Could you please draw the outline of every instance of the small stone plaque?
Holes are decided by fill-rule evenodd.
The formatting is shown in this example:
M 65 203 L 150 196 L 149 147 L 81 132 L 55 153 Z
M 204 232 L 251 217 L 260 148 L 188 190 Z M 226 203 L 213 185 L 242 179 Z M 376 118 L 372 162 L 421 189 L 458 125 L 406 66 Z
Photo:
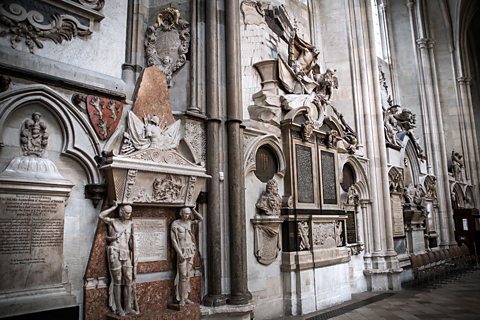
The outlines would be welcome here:
M 356 243 L 357 243 L 356 226 L 355 219 L 355 213 L 352 211 L 350 211 L 346 213 L 347 217 L 346 223 L 347 229 L 347 243 L 351 244 Z
M 168 239 L 166 218 L 134 218 L 133 221 L 134 224 L 135 252 L 138 262 L 146 262 L 167 260 L 167 247 Z
M 330 152 L 321 151 L 321 165 L 322 181 L 323 199 L 323 203 L 328 204 L 337 204 L 337 189 L 336 180 L 335 159 L 334 154 Z
M 309 147 L 301 145 L 296 145 L 296 154 L 297 188 L 297 192 L 298 202 L 303 203 L 314 203 L 313 173 L 312 156 L 312 151 Z
M 0 268 L 2 272 L 0 284 L 0 292 L 5 292 L 44 287 L 61 283 L 62 279 L 63 249 L 64 222 L 63 218 L 64 214 L 65 198 L 56 196 L 19 194 L 1 194 L 0 199 Z
M 391 196 L 391 204 L 393 220 L 393 235 L 396 236 L 404 236 L 405 234 L 404 225 L 403 212 L 403 208 L 401 199 L 401 195 L 394 194 L 392 195 Z

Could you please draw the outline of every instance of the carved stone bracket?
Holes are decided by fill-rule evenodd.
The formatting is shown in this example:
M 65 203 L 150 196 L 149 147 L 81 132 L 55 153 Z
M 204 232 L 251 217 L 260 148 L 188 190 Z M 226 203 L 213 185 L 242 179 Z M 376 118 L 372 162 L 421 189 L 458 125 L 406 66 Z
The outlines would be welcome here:
M 189 23 L 185 20 L 180 18 L 180 12 L 174 8 L 170 7 L 161 10 L 157 17 L 157 21 L 154 25 L 147 28 L 145 42 L 145 49 L 148 66 L 156 66 L 166 75 L 168 86 L 171 86 L 171 81 L 173 73 L 182 67 L 186 62 L 186 54 L 189 50 L 190 38 L 190 30 Z
M 86 36 L 91 34 L 93 29 L 93 25 L 95 21 L 99 21 L 105 17 L 99 11 L 104 7 L 104 0 L 81 0 L 77 1 L 65 0 L 40 0 L 36 1 L 20 0 L 14 0 L 0 5 L 0 37 L 10 36 L 10 41 L 12 48 L 16 48 L 17 43 L 23 41 L 32 54 L 35 48 L 43 48 L 43 40 L 48 39 L 57 44 L 71 40 L 77 36 Z
M 268 265 L 275 261 L 281 248 L 280 237 L 280 227 L 284 220 L 283 218 L 261 218 L 251 219 L 254 229 L 254 235 L 255 239 L 254 252 L 256 258 L 258 262 L 264 265 Z

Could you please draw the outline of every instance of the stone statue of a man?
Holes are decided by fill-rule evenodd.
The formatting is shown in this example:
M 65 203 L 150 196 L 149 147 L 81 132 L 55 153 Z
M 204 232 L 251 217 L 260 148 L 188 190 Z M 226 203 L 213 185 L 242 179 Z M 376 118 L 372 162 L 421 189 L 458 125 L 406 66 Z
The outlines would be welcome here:
M 180 218 L 172 222 L 171 227 L 171 240 L 177 255 L 177 274 L 175 280 L 176 294 L 176 298 L 180 305 L 192 303 L 188 298 L 191 289 L 190 284 L 190 277 L 193 270 L 193 261 L 196 251 L 195 239 L 191 227 L 192 223 L 197 223 L 203 220 L 203 217 L 193 208 L 185 207 L 180 210 Z M 193 213 L 197 219 L 193 219 L 192 214 Z
M 133 229 L 134 227 L 131 219 L 132 207 L 121 203 L 120 207 L 115 201 L 113 206 L 101 212 L 99 218 L 108 225 L 108 234 L 106 238 L 108 242 L 107 251 L 107 255 L 108 263 L 111 279 L 109 290 L 109 306 L 115 313 L 121 316 L 128 314 L 138 314 L 139 310 L 136 298 L 135 290 L 134 249 Z M 117 208 L 119 207 L 119 218 L 113 218 L 107 216 Z

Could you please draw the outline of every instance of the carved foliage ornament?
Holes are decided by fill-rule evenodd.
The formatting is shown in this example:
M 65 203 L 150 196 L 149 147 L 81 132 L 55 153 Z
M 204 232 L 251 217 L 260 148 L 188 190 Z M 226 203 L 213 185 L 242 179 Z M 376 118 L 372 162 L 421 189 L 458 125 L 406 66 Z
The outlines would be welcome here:
M 17 44 L 23 41 L 31 53 L 34 53 L 35 47 L 42 49 L 45 38 L 51 40 L 57 44 L 71 40 L 77 36 L 86 36 L 91 34 L 93 21 L 101 20 L 104 16 L 95 11 L 103 8 L 104 0 L 81 0 L 74 5 L 65 0 L 59 1 L 45 1 L 41 0 L 35 1 L 18 0 L 14 3 L 6 4 L 0 4 L 0 37 L 10 36 L 10 41 L 12 48 L 16 48 Z
M 113 100 L 107 98 L 103 98 L 89 95 L 86 99 L 87 103 L 87 109 L 90 120 L 97 134 L 101 140 L 105 140 L 109 138 L 113 133 L 117 127 L 119 123 L 123 110 L 123 105 L 121 102 Z
M 156 66 L 166 75 L 168 86 L 170 86 L 173 73 L 182 67 L 186 62 L 186 53 L 188 52 L 190 40 L 190 29 L 187 21 L 180 18 L 180 12 L 174 8 L 171 7 L 161 10 L 157 17 L 157 21 L 155 25 L 148 27 L 146 32 L 145 47 L 147 62 L 148 66 Z

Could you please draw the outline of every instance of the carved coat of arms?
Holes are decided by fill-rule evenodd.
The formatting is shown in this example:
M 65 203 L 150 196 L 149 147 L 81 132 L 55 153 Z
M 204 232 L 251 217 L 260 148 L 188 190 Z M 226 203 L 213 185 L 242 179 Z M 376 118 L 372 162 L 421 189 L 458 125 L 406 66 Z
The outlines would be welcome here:
M 157 21 L 154 25 L 147 28 L 145 42 L 145 47 L 147 62 L 147 66 L 157 66 L 166 75 L 168 87 L 171 85 L 172 74 L 183 66 L 186 61 L 186 53 L 188 52 L 190 41 L 190 32 L 189 23 L 185 20 L 180 18 L 180 13 L 177 9 L 169 7 L 161 10 L 157 17 Z
M 113 133 L 117 127 L 121 117 L 123 110 L 123 103 L 111 99 L 88 95 L 87 98 L 87 109 L 90 120 L 97 134 L 101 140 L 105 140 L 109 138 Z

